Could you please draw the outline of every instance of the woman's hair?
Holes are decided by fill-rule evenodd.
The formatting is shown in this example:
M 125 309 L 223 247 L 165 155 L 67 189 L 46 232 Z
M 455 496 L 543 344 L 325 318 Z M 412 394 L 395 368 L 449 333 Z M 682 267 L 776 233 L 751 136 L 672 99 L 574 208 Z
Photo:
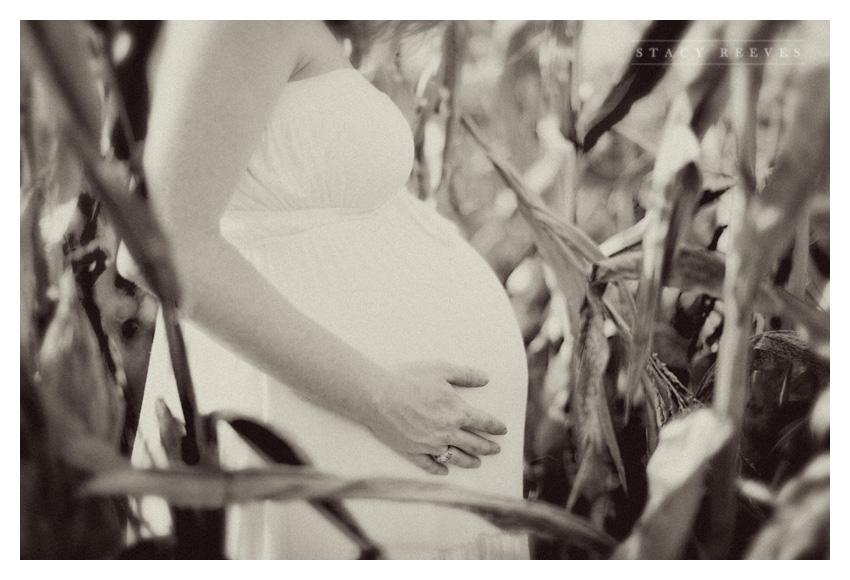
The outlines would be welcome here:
M 353 44 L 358 45 L 362 48 L 367 48 L 376 41 L 382 40 L 396 42 L 406 37 L 422 33 L 441 25 L 444 21 L 433 20 L 429 21 L 394 21 L 344 20 L 342 21 L 324 21 L 333 34 L 340 39 L 349 39 Z

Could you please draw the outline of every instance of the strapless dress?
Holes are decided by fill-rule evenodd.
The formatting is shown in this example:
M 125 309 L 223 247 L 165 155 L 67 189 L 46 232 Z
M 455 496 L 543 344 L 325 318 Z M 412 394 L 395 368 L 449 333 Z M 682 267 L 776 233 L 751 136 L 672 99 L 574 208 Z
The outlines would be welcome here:
M 365 427 L 308 402 L 291 389 L 259 371 L 187 321 L 183 327 L 201 412 L 227 408 L 264 421 L 304 451 L 318 469 L 348 477 L 390 476 L 453 484 L 484 493 L 521 498 L 527 369 L 522 339 L 510 302 L 494 273 L 451 223 L 404 188 L 413 164 L 413 142 L 409 125 L 394 103 L 354 69 L 342 69 L 286 84 L 254 154 L 222 218 L 221 234 L 298 308 L 375 361 L 388 366 L 416 360 L 442 360 L 485 369 L 491 380 L 484 388 L 458 390 L 467 402 L 499 418 L 509 427 L 506 435 L 492 438 L 502 446 L 499 455 L 484 457 L 480 469 L 452 468 L 445 478 L 428 474 L 382 444 Z M 528 558 L 527 537 L 503 532 L 470 513 L 426 504 L 351 499 L 345 503 L 364 529 L 394 558 Z M 228 510 L 228 556 L 240 558 L 324 559 L 357 557 L 356 546 L 303 502 L 257 502 Z M 159 447 L 152 402 L 162 396 L 175 413 L 179 408 L 164 335 L 159 327 L 153 344 L 139 435 L 136 449 Z M 220 434 L 223 465 L 234 468 L 265 464 L 242 442 Z M 136 452 L 136 464 L 144 464 L 148 453 Z

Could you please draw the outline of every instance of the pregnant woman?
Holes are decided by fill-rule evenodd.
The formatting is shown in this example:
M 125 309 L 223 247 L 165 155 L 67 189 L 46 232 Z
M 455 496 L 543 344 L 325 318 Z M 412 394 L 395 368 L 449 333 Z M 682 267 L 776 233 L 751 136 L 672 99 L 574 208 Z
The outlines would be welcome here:
M 144 162 L 152 204 L 170 236 L 184 292 L 180 306 L 201 412 L 230 408 L 267 422 L 303 451 L 319 470 L 348 477 L 387 476 L 448 483 L 488 494 L 521 497 L 523 438 L 527 374 L 522 341 L 510 304 L 495 275 L 450 223 L 405 190 L 413 159 L 411 128 L 393 102 L 350 66 L 340 43 L 324 22 L 299 22 L 181 22 L 165 25 L 152 78 L 153 97 Z M 425 504 L 354 500 L 345 502 L 365 530 L 394 558 L 527 558 L 526 536 L 505 534 L 469 513 Z M 357 547 L 302 502 L 262 502 L 230 510 L 228 555 L 250 558 L 353 558 Z M 177 407 L 162 327 L 153 346 L 140 434 L 149 448 L 157 439 L 153 402 L 161 396 Z M 262 461 L 234 437 L 221 436 L 223 464 L 232 468 L 262 465 Z

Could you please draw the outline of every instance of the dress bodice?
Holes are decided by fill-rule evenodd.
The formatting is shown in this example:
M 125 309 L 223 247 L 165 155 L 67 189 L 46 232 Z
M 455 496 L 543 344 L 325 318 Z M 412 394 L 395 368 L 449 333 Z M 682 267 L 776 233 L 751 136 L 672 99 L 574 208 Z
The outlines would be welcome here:
M 301 80 L 287 83 L 275 107 L 259 144 L 230 202 L 229 209 L 237 211 L 302 210 L 333 208 L 364 210 L 377 208 L 403 187 L 410 173 L 413 159 L 413 142 L 408 122 L 391 100 L 354 69 L 344 68 Z

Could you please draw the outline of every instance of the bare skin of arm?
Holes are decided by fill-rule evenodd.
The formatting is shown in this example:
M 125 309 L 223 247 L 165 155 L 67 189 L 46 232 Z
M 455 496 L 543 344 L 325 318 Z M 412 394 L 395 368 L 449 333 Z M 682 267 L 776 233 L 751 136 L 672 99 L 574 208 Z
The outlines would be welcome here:
M 152 204 L 171 239 L 184 296 L 180 313 L 223 340 L 246 360 L 318 405 L 366 425 L 380 440 L 430 473 L 443 474 L 448 470 L 428 456 L 442 453 L 450 444 L 463 450 L 458 466 L 477 467 L 481 456 L 499 452 L 497 444 L 471 431 L 501 435 L 507 430 L 501 421 L 464 403 L 451 386 L 482 387 L 488 378 L 475 369 L 431 361 L 388 370 L 372 361 L 294 307 L 219 233 L 219 220 L 251 156 L 275 102 L 288 79 L 310 76 L 348 65 L 331 35 L 319 22 L 177 22 L 165 26 L 161 55 L 153 85 L 153 98 L 144 163 Z

